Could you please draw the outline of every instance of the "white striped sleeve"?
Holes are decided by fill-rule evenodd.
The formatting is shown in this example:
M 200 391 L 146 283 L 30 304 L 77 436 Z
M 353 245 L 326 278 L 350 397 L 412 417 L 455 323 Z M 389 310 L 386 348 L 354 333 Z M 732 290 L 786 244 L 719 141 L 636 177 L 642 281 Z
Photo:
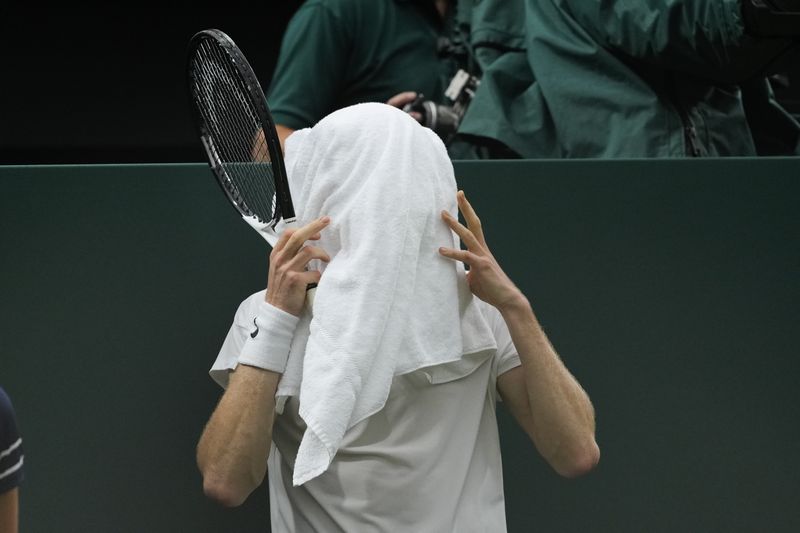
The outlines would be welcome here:
M 15 412 L 9 398 L 0 387 L 0 494 L 16 487 L 22 482 L 24 460 L 22 440 L 17 428 Z

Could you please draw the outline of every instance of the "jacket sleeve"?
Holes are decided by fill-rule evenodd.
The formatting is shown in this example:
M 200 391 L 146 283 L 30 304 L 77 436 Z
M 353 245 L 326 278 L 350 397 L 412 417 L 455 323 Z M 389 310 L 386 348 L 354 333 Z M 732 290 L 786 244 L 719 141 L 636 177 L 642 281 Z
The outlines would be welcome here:
M 562 15 L 573 22 L 601 46 L 619 55 L 656 66 L 722 82 L 736 83 L 759 75 L 790 48 L 797 44 L 787 39 L 754 39 L 745 32 L 739 0 L 536 0 L 553 3 Z

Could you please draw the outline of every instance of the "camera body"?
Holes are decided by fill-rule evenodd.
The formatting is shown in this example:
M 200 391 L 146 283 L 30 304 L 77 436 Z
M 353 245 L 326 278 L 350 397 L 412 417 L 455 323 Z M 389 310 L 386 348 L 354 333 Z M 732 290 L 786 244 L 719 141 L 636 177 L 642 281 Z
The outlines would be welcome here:
M 424 94 L 419 94 L 415 100 L 403 107 L 403 111 L 420 113 L 421 119 L 421 124 L 431 129 L 436 133 L 447 143 L 456 132 L 461 120 L 474 96 L 480 83 L 479 79 L 461 68 L 452 79 L 445 93 L 445 97 L 450 101 L 450 105 L 438 104 L 433 101 L 425 99 Z

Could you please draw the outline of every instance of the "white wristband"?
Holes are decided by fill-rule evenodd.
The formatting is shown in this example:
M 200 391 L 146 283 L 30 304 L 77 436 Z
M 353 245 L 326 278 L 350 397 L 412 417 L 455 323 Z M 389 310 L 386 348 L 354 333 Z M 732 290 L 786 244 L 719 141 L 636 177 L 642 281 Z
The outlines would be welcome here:
M 246 340 L 238 359 L 239 363 L 280 373 L 284 372 L 288 358 L 293 337 L 300 318 L 281 310 L 264 301 L 260 301 L 258 306 L 257 315 L 254 319 L 256 329 Z

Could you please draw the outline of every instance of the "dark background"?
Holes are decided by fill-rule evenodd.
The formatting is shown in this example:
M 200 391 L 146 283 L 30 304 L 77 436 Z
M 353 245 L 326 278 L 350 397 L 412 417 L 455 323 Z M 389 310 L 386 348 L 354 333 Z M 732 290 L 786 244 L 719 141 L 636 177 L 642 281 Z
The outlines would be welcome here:
M 53 9 L 33 2 L 5 4 L 0 10 L 4 26 L 0 73 L 0 164 L 180 162 L 205 160 L 191 123 L 183 74 L 186 44 L 196 31 L 210 27 L 220 28 L 232 37 L 248 57 L 266 91 L 273 72 L 281 37 L 290 17 L 302 2 L 296 0 L 283 2 L 259 2 L 253 6 L 222 9 L 195 3 L 170 3 L 168 8 L 143 8 L 133 4 L 113 5 L 91 10 L 76 7 Z M 795 113 L 800 115 L 800 64 L 790 75 L 792 90 L 775 87 L 780 97 Z
M 184 76 L 186 47 L 194 32 L 214 27 L 227 32 L 246 54 L 265 91 L 272 75 L 284 29 L 301 0 L 281 2 L 257 2 L 256 8 L 233 5 L 229 9 L 213 3 L 167 3 L 164 7 L 147 9 L 133 4 L 111 5 L 97 9 L 49 9 L 32 2 L 3 6 L 0 12 L 5 27 L 0 58 L 0 164 L 108 163 L 205 161 L 191 120 Z

